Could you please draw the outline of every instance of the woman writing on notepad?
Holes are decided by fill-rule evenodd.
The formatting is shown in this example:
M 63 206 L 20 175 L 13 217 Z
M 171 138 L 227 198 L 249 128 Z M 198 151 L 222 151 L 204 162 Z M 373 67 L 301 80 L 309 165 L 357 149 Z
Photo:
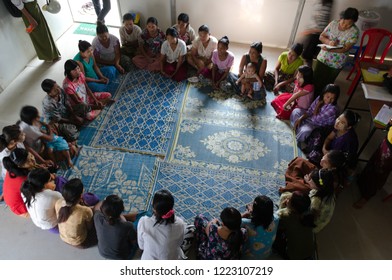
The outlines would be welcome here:
M 335 20 L 328 24 L 328 25 L 321 34 L 319 39 L 324 44 L 330 46 L 341 46 L 341 48 L 330 49 L 325 46 L 322 47 L 318 55 L 314 70 L 315 98 L 319 95 L 324 87 L 328 84 L 334 83 L 336 78 L 344 66 L 349 55 L 349 51 L 357 41 L 359 36 L 359 30 L 355 23 L 358 19 L 358 10 L 354 8 L 348 8 L 342 12 L 340 20 Z

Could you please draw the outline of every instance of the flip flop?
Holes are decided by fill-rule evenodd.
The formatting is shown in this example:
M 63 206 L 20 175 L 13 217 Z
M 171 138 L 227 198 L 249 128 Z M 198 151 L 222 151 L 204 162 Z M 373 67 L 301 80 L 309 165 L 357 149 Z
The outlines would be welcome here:
M 192 76 L 194 77 L 189 77 L 187 80 L 191 83 L 195 83 L 199 82 L 199 78 L 196 76 Z

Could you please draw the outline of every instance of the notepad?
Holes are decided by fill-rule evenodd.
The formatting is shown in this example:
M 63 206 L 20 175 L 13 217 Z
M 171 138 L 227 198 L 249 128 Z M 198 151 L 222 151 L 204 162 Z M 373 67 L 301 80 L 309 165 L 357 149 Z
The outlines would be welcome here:
M 389 105 L 384 104 L 379 111 L 374 119 L 374 122 L 379 124 L 385 126 L 388 124 L 392 117 L 392 107 L 388 106 Z
M 392 94 L 388 92 L 388 90 L 383 86 L 374 85 L 363 83 L 361 83 L 363 91 L 364 91 L 364 95 L 366 99 L 378 100 L 386 102 L 392 102 Z
M 343 45 L 331 46 L 332 45 L 321 44 L 316 45 L 321 48 L 324 47 L 325 47 L 329 50 L 334 49 L 339 49 L 343 48 Z

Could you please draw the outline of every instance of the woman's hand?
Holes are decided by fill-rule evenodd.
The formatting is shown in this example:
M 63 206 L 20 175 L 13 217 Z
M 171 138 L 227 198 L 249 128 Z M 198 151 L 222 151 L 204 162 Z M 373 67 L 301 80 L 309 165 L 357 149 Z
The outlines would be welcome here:
M 317 187 L 315 183 L 312 179 L 310 175 L 311 174 L 307 174 L 304 176 L 304 180 L 306 184 L 307 183 L 311 189 L 317 189 Z
M 246 210 L 241 216 L 244 218 L 250 218 L 253 210 L 253 204 L 251 203 L 246 205 Z
M 55 166 L 54 162 L 51 160 L 44 160 L 44 163 L 43 164 L 47 166 L 45 167 L 50 167 Z
M 306 174 L 304 177 L 304 181 L 307 183 L 308 183 L 312 180 L 310 176 L 310 174 Z
M 125 72 L 125 71 L 121 65 L 117 64 L 115 66 L 118 71 L 122 74 L 126 73 Z
M 35 29 L 38 25 L 37 21 L 33 18 L 31 17 L 29 20 L 30 26 L 31 24 L 32 29 Z
M 100 110 L 104 108 L 104 107 L 103 103 L 97 100 L 95 100 L 96 106 L 99 108 L 97 109 L 101 109 Z
M 278 94 L 280 89 L 282 86 L 283 85 L 282 82 L 280 83 L 275 84 L 274 89 L 273 87 L 273 92 L 276 94 Z
M 104 76 L 99 79 L 99 83 L 106 84 L 110 83 L 109 82 L 109 79 L 106 77 Z
M 300 125 L 302 121 L 302 117 L 298 119 L 297 119 L 294 124 L 294 129 L 296 132 L 297 129 Z

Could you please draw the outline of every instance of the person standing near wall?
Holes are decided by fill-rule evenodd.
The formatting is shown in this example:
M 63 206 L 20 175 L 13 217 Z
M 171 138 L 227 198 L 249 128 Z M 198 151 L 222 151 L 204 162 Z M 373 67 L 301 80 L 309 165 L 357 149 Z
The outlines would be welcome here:
M 359 30 L 355 23 L 358 19 L 359 13 L 357 9 L 349 7 L 342 12 L 339 20 L 334 20 L 328 24 L 328 25 L 321 34 L 319 38 L 324 45 L 321 49 L 317 57 L 317 60 L 314 67 L 314 74 L 315 96 L 316 97 L 320 95 L 325 86 L 335 82 L 335 80 L 344 66 L 349 56 L 349 51 L 356 43 L 359 37 Z M 340 46 L 338 48 L 334 49 L 330 47 Z
M 101 7 L 100 0 L 92 0 L 97 17 L 97 23 L 99 22 L 103 24 L 105 24 L 105 20 L 104 19 L 111 9 L 111 5 L 110 0 L 102 0 L 103 4 L 102 10 Z
M 14 5 L 22 12 L 22 17 L 25 24 L 26 28 L 31 28 L 29 34 L 37 54 L 38 59 L 47 61 L 48 62 L 55 62 L 61 60 L 61 55 L 59 51 L 56 46 L 55 42 L 51 34 L 49 27 L 41 10 L 36 0 L 11 0 Z
M 302 37 L 302 42 L 304 47 L 302 57 L 305 61 L 308 66 L 312 67 L 313 59 L 319 53 L 320 48 L 316 46 L 321 43 L 319 37 L 322 32 L 330 21 L 333 0 L 318 0 L 315 4 L 312 13 L 312 19 L 311 23 L 306 30 L 301 33 Z

